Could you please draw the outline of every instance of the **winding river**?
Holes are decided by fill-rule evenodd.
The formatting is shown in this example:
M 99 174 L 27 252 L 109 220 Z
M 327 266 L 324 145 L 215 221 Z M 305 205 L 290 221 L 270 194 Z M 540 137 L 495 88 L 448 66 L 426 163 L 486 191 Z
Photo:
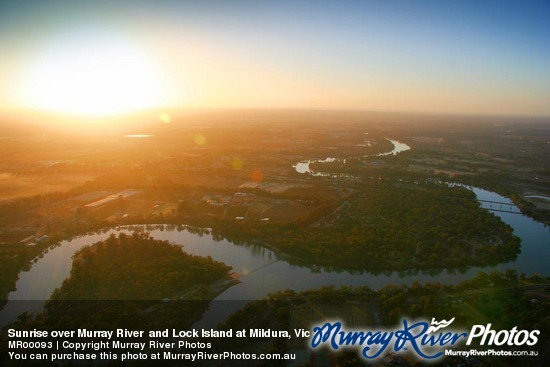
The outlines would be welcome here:
M 307 173 L 313 176 L 329 177 L 333 174 L 322 172 L 314 171 L 310 169 L 310 164 L 315 163 L 328 163 L 338 161 L 345 163 L 345 159 L 340 159 L 332 157 L 328 157 L 324 159 L 308 160 L 304 160 L 299 162 L 292 167 L 299 173 Z M 407 144 L 391 139 L 387 139 L 392 143 L 394 147 L 391 151 L 372 155 L 373 156 L 381 156 L 398 155 L 396 154 L 412 149 Z M 341 175 L 337 176 L 341 178 Z
M 346 285 L 356 286 L 367 285 L 373 288 L 378 288 L 391 284 L 410 284 L 416 281 L 421 283 L 436 282 L 455 284 L 472 277 L 480 271 L 489 272 L 495 270 L 513 269 L 528 274 L 538 273 L 543 276 L 550 276 L 547 260 L 550 256 L 550 232 L 546 226 L 523 215 L 497 212 L 497 215 L 514 229 L 514 234 L 522 239 L 521 252 L 515 261 L 488 267 L 476 267 L 461 271 L 454 269 L 443 271 L 437 274 L 421 273 L 412 274 L 391 272 L 381 274 L 337 272 L 291 265 L 272 251 L 263 247 L 252 245 L 248 246 L 238 245 L 226 240 L 215 240 L 209 232 L 198 234 L 185 229 L 179 231 L 169 226 L 154 226 L 150 232 L 152 237 L 182 245 L 185 251 L 191 254 L 211 257 L 233 267 L 234 271 L 240 274 L 241 283 L 231 287 L 219 294 L 216 300 L 222 301 L 229 300 L 243 302 L 213 302 L 203 319 L 205 323 L 196 326 L 210 327 L 243 305 L 246 300 L 260 299 L 273 292 L 288 289 L 300 291 L 331 285 L 337 286 Z M 13 319 L 25 311 L 40 310 L 55 288 L 59 287 L 68 276 L 72 265 L 72 256 L 84 245 L 95 243 L 121 231 L 130 232 L 131 228 L 119 228 L 62 241 L 59 246 L 51 250 L 36 262 L 29 271 L 21 272 L 14 291 L 7 296 L 9 301 L 0 313 L 0 326 Z M 479 188 L 470 188 L 476 195 L 478 200 L 510 202 L 507 198 Z

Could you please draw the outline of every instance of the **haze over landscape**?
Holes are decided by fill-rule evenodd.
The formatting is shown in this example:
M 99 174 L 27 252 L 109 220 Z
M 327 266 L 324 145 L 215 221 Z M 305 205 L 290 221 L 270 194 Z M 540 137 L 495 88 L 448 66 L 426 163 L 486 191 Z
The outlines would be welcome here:
M 35 109 L 86 116 L 104 116 L 154 107 L 217 108 L 313 108 L 489 114 L 548 115 L 550 94 L 549 5 L 543 1 L 471 1 L 456 3 L 433 1 L 321 1 L 317 2 L 271 1 L 213 1 L 191 2 L 163 1 L 105 1 L 83 2 L 51 1 L 12 1 L 0 4 L 0 46 L 3 51 L 0 63 L 0 102 L 2 108 Z
M 479 350 L 478 356 L 446 355 L 431 362 L 433 366 L 547 366 L 550 359 L 550 230 L 550 3 L 546 1 L 199 1 L 20 1 L 0 1 L 0 356 L 0 366 L 28 366 L 29 348 L 11 348 L 28 333 L 56 330 L 143 330 L 162 331 L 140 351 L 149 366 L 195 365 L 184 360 L 187 352 L 269 354 L 283 358 L 264 363 L 250 359 L 251 366 L 424 366 L 424 358 L 395 349 L 369 361 L 351 349 L 316 352 L 303 332 L 333 319 L 354 330 L 394 330 L 408 320 L 452 320 L 454 331 L 489 325 L 501 335 L 539 335 L 537 344 L 499 344 L 511 357 L 485 353 L 495 347 L 482 341 L 452 346 L 456 351 Z M 54 353 L 64 366 L 77 359 L 96 359 L 99 365 L 126 365 L 112 356 L 137 352 L 129 348 L 64 347 Z M 166 338 L 165 329 L 215 331 L 250 330 L 245 337 Z M 52 349 L 38 348 L 36 366 L 52 366 Z M 216 367 L 237 365 L 232 361 L 210 360 L 203 364 Z M 88 339 L 66 337 L 73 343 Z M 187 347 L 173 348 L 177 340 Z M 436 343 L 433 351 L 447 348 Z

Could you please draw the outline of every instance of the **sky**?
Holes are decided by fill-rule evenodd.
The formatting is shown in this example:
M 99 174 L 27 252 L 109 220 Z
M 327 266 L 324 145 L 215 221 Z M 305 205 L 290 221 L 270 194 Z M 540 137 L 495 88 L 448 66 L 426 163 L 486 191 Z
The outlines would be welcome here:
M 0 6 L 0 109 L 25 108 L 84 115 L 107 115 L 152 108 L 263 108 L 338 109 L 518 115 L 550 115 L 550 1 L 412 1 L 166 1 L 95 1 L 3 0 Z

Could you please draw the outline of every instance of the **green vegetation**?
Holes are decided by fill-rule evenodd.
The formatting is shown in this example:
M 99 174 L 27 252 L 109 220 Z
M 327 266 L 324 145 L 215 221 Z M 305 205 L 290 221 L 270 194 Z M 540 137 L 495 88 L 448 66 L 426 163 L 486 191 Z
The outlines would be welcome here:
M 377 272 L 392 270 L 409 271 L 455 268 L 498 263 L 514 259 L 519 251 L 519 240 L 512 235 L 512 230 L 497 217 L 481 208 L 470 191 L 459 187 L 450 188 L 436 184 L 407 182 L 394 179 L 374 180 L 366 179 L 361 182 L 347 182 L 345 187 L 335 188 L 322 182 L 304 187 L 294 187 L 282 193 L 267 193 L 257 189 L 247 191 L 249 202 L 230 206 L 212 206 L 200 200 L 204 193 L 217 191 L 204 187 L 191 190 L 184 186 L 167 182 L 157 188 L 168 202 L 186 193 L 174 209 L 154 214 L 134 214 L 118 221 L 125 224 L 169 223 L 211 228 L 217 238 L 225 237 L 237 243 L 256 243 L 277 250 L 291 262 L 302 265 Z M 113 223 L 76 212 L 70 217 L 58 219 L 45 225 L 49 232 L 49 240 L 32 247 L 21 245 L 5 245 L 0 248 L 0 253 L 7 261 L 0 271 L 0 284 L 4 300 L 13 288 L 19 271 L 30 266 L 32 260 L 42 254 L 49 245 L 76 235 L 105 228 Z M 118 289 L 114 293 L 128 291 L 121 278 L 114 277 Z M 172 285 L 157 287 L 158 298 L 171 297 L 165 291 Z M 112 297 L 101 289 L 94 289 L 98 294 L 85 297 Z M 235 222 L 234 216 L 246 214 L 246 221 Z M 264 216 L 271 216 L 269 223 L 259 221 L 262 210 Z M 87 270 L 100 275 L 111 268 Z M 137 280 L 130 273 L 125 279 L 132 284 Z M 41 200 L 55 202 L 55 196 L 45 196 Z M 216 190 L 231 197 L 231 190 Z M 175 281 L 181 274 L 170 274 L 169 278 Z M 279 221 L 274 215 L 276 207 L 281 214 Z M 159 276 L 151 269 L 152 280 Z M 148 189 L 143 195 L 154 195 Z M 118 263 L 122 265 L 126 259 L 120 258 Z M 130 206 L 131 200 L 125 200 L 124 204 Z M 268 210 L 263 210 L 264 206 L 273 206 Z M 79 293 L 74 298 L 84 296 Z
M 375 291 L 367 287 L 324 287 L 303 292 L 288 290 L 271 294 L 265 299 L 252 302 L 242 309 L 229 317 L 223 328 L 269 328 L 291 331 L 296 328 L 310 329 L 315 325 L 321 324 L 330 320 L 339 321 L 348 329 L 363 330 L 376 330 L 387 327 L 391 328 L 401 325 L 403 319 L 425 319 L 429 322 L 432 317 L 438 320 L 456 318 L 452 326 L 469 330 L 473 325 L 491 323 L 493 330 L 509 330 L 516 326 L 518 330 L 540 330 L 542 336 L 550 333 L 550 317 L 548 317 L 550 280 L 535 276 L 526 279 L 525 274 L 518 275 L 513 269 L 503 273 L 495 272 L 490 274 L 480 273 L 474 278 L 454 286 L 431 283 L 423 285 L 416 283 L 410 286 L 400 285 L 391 285 Z M 273 339 L 272 346 L 277 352 L 305 348 L 303 340 L 293 341 Z M 365 362 L 355 353 L 340 351 L 334 355 L 342 365 L 357 366 Z M 234 348 L 242 344 L 254 349 L 252 343 L 258 343 L 258 339 L 236 338 Z M 490 358 L 485 358 L 486 365 L 493 365 Z M 503 360 L 497 358 L 494 362 L 500 364 Z M 440 365 L 444 365 L 450 360 L 446 359 Z M 511 359 L 511 366 L 518 360 Z
M 113 235 L 106 240 L 83 248 L 75 254 L 70 277 L 65 280 L 61 288 L 56 290 L 52 296 L 52 300 L 146 300 L 166 298 L 179 298 L 192 288 L 207 287 L 216 281 L 227 279 L 230 267 L 214 260 L 184 253 L 181 246 L 173 245 L 166 241 L 153 240 L 147 233 L 136 232 L 130 236 L 120 232 L 118 237 Z
M 39 258 L 44 256 L 48 251 L 50 241 L 46 240 L 34 246 L 27 246 L 19 244 L 5 244 L 0 246 L 0 257 L 2 260 L 2 265 L 0 268 L 0 310 L 3 306 L 3 304 L 7 302 L 7 294 L 15 289 L 15 284 L 21 271 L 30 269 L 31 265 Z
M 304 263 L 372 271 L 430 269 L 493 264 L 512 260 L 519 252 L 519 239 L 512 234 L 512 228 L 504 223 L 499 218 L 480 207 L 471 191 L 458 187 L 449 188 L 432 184 L 410 184 L 387 181 L 366 181 L 341 205 L 320 207 L 315 222 L 308 218 L 300 223 L 264 226 L 247 223 L 239 223 L 230 228 L 222 223 L 214 224 L 214 228 L 233 239 L 260 238 L 285 253 L 293 255 Z
M 546 120 L 507 120 L 490 118 L 366 113 L 275 111 L 224 112 L 219 114 L 187 114 L 171 124 L 143 126 L 144 132 L 152 136 L 145 139 L 128 139 L 123 135 L 136 133 L 135 126 L 114 135 L 99 134 L 87 136 L 52 130 L 45 131 L 19 123 L 9 128 L 3 145 L 2 194 L 0 205 L 0 257 L 5 263 L 0 269 L 0 295 L 3 300 L 14 287 L 19 272 L 30 268 L 32 262 L 61 240 L 122 224 L 183 224 L 212 228 L 216 238 L 226 237 L 240 244 L 255 243 L 277 250 L 292 263 L 308 266 L 375 272 L 397 270 L 405 272 L 434 271 L 444 268 L 462 269 L 471 266 L 492 264 L 512 260 L 519 251 L 518 240 L 511 235 L 509 227 L 478 207 L 471 193 L 430 185 L 425 182 L 452 181 L 478 186 L 512 198 L 525 214 L 548 223 L 548 203 L 524 201 L 527 194 L 548 195 L 548 124 Z M 337 157 L 343 159 L 332 163 L 312 163 L 310 168 L 325 172 L 349 174 L 361 179 L 321 177 L 298 173 L 291 167 L 301 160 Z M 129 189 L 141 190 L 140 194 L 97 208 L 86 208 L 87 204 L 113 193 Z M 411 150 L 395 156 L 371 156 L 392 149 L 388 137 L 410 145 Z M 50 239 L 31 247 L 18 243 L 26 236 L 47 234 Z M 229 203 L 213 205 L 202 199 L 206 196 L 228 196 Z M 194 138 L 198 133 L 207 139 L 207 145 L 198 145 Z M 244 192 L 253 194 L 245 198 L 238 195 Z
M 186 329 L 201 316 L 217 293 L 234 283 L 228 278 L 229 267 L 212 259 L 189 255 L 183 252 L 180 246 L 173 245 L 165 241 L 153 240 L 146 232 L 137 232 L 131 235 L 122 233 L 90 246 L 84 247 L 75 254 L 70 277 L 55 291 L 50 300 L 46 302 L 43 313 L 24 313 L 15 321 L 3 328 L 0 343 L 7 346 L 7 329 L 29 330 L 34 328 L 42 330 L 76 330 L 82 328 L 101 330 L 113 330 L 119 328 L 127 328 L 133 330 L 163 330 L 167 328 Z M 19 366 L 27 366 L 29 362 L 9 360 L 6 353 L 0 357 L 0 365 Z M 148 360 L 146 365 L 153 365 Z M 47 363 L 35 365 L 51 365 Z M 161 299 L 166 297 L 173 300 Z

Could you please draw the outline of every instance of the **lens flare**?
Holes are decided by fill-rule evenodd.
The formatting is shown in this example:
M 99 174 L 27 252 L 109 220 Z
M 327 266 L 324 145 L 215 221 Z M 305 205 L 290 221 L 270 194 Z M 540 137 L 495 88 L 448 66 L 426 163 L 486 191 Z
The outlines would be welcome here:
M 171 116 L 167 113 L 165 112 L 161 112 L 158 117 L 159 117 L 160 120 L 165 123 L 170 123 L 172 120 Z
M 260 170 L 256 170 L 251 173 L 250 177 L 252 181 L 259 183 L 263 181 L 263 174 Z
M 193 139 L 194 142 L 198 145 L 202 147 L 206 145 L 207 143 L 207 139 L 204 135 L 200 134 L 194 134 Z
M 243 160 L 237 157 L 233 157 L 230 164 L 232 169 L 237 170 L 239 170 L 243 168 L 244 164 Z

